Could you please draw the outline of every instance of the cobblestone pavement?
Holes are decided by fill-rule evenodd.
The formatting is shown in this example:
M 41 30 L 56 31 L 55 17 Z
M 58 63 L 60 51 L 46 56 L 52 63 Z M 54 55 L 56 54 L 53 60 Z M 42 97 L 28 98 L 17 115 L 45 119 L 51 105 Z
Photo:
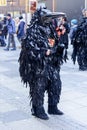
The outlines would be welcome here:
M 78 65 L 74 66 L 70 60 L 65 64 L 62 66 L 60 75 L 61 73 L 62 85 L 63 83 L 61 98 L 60 102 L 59 107 L 64 113 L 64 115 L 62 116 L 57 116 L 49 115 L 49 119 L 48 121 L 44 121 L 31 116 L 31 109 L 29 101 L 29 88 L 24 87 L 24 86 L 21 82 L 21 81 L 18 70 L 18 59 L 20 51 L 21 50 L 17 47 L 17 51 L 6 51 L 2 50 L 5 48 L 0 47 L 0 130 L 34 130 L 38 129 L 39 130 L 87 130 L 87 72 L 82 72 L 78 71 Z M 47 112 L 47 95 L 45 95 L 45 108 Z

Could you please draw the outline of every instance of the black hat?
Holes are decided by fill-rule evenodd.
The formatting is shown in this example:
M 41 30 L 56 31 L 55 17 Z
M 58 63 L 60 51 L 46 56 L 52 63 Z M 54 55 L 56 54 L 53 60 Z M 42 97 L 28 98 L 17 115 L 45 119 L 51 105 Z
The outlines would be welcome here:
M 23 16 L 20 16 L 19 18 L 20 20 L 23 19 Z
M 7 16 L 11 17 L 11 14 L 9 13 L 8 12 Z

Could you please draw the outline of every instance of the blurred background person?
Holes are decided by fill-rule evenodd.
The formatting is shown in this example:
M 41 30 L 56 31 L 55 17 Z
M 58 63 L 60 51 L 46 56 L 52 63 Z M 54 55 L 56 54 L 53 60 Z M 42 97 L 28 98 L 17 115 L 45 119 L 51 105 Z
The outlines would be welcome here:
M 74 36 L 77 29 L 78 24 L 78 20 L 76 19 L 72 19 L 71 22 L 70 32 L 69 35 L 71 40 L 71 44 L 72 44 L 72 40 Z
M 8 21 L 6 17 L 4 17 L 3 22 L 3 30 L 4 38 L 7 39 L 8 31 L 8 26 L 7 28 Z
M 3 23 L 4 22 L 0 21 L 0 46 L 6 46 L 6 43 L 4 39 L 4 28 Z
M 22 42 L 20 41 L 24 38 L 25 34 L 25 22 L 22 15 L 21 17 L 20 15 L 19 19 L 19 23 L 17 33 L 17 37 L 20 43 Z
M 15 21 L 12 19 L 11 14 L 7 14 L 8 24 L 7 23 L 8 33 L 8 44 L 6 49 L 5 50 L 9 51 L 10 45 L 12 42 L 12 49 L 10 50 L 16 50 L 16 46 L 14 36 L 15 32 L 16 34 Z
M 70 31 L 70 28 L 68 23 L 67 18 L 66 16 L 61 16 L 63 17 L 59 17 L 61 18 L 56 21 L 58 21 L 56 30 L 58 35 L 60 44 L 64 44 L 65 48 L 64 55 L 63 54 L 65 61 L 65 63 L 68 58 L 67 53 L 67 51 L 69 42 L 69 38 L 68 35 Z
M 78 20 L 76 19 L 72 19 L 71 22 L 71 26 L 69 35 L 71 44 L 73 47 L 73 51 L 71 57 L 73 61 L 74 65 L 75 64 L 77 52 L 77 46 L 76 42 L 73 41 L 75 41 L 76 33 L 78 26 Z

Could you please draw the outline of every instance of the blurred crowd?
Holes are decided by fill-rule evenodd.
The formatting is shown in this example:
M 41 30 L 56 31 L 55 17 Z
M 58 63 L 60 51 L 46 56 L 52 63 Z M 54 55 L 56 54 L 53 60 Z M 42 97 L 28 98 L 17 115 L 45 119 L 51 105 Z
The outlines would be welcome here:
M 64 57 L 65 55 L 65 62 L 67 58 L 68 60 L 67 51 L 68 48 L 70 42 L 71 43 L 73 50 L 72 55 L 71 57 L 74 64 L 75 64 L 76 60 L 77 60 L 79 67 L 80 70 L 87 70 L 86 51 L 87 32 L 87 9 L 83 9 L 82 12 L 82 18 L 78 20 L 76 18 L 71 20 L 72 21 L 68 21 L 67 18 L 66 14 L 60 14 L 60 17 L 53 19 L 52 24 L 53 22 L 53 26 L 54 26 L 58 36 L 60 45 L 63 45 L 64 43 L 65 48 L 65 52 Z M 0 46 L 5 47 L 6 45 L 5 51 L 9 51 L 10 49 L 12 50 L 16 50 L 15 35 L 16 33 L 16 36 L 21 46 L 21 42 L 24 37 L 25 37 L 27 29 L 26 28 L 26 23 L 23 17 L 24 16 L 17 17 L 19 18 L 14 19 L 10 16 L 12 15 L 8 13 L 7 15 L 3 17 L 3 18 L 0 22 Z M 48 39 L 49 43 L 54 44 L 54 40 L 52 39 Z
M 21 44 L 21 40 L 25 35 L 25 30 L 26 32 L 25 27 L 26 25 L 24 20 L 23 17 L 24 16 L 20 16 L 19 18 L 14 19 L 10 16 L 12 15 L 8 13 L 7 15 L 3 17 L 3 18 L 0 22 L 0 46 L 5 47 L 6 45 L 6 49 L 4 50 L 9 51 L 10 47 L 12 46 L 11 50 L 16 50 L 16 45 L 14 35 L 15 37 L 15 33 L 16 35 L 18 40 Z M 7 39 L 7 43 L 6 41 Z

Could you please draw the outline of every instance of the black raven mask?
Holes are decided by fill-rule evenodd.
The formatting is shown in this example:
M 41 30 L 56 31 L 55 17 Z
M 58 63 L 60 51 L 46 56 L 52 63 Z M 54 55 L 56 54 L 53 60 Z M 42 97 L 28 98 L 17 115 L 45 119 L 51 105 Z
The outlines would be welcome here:
M 42 8 L 39 9 L 38 8 L 32 16 L 31 24 L 32 23 L 36 21 L 40 23 L 44 23 L 42 24 L 47 23 L 48 23 L 52 21 L 52 19 L 53 19 L 57 18 L 61 16 L 65 16 L 65 13 L 59 12 L 51 12 L 50 10 Z

